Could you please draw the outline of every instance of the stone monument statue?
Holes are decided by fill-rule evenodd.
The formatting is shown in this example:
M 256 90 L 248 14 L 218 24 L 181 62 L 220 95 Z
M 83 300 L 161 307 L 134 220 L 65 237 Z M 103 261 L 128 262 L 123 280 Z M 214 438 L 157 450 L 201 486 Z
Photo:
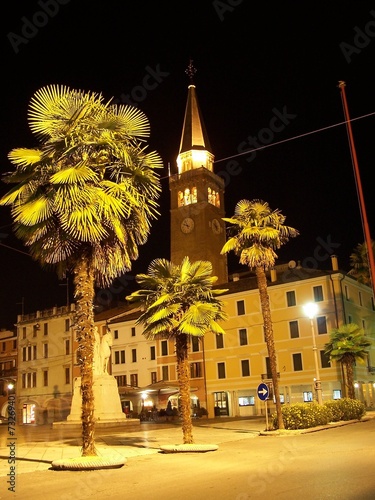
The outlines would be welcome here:
M 108 374 L 108 365 L 111 353 L 111 348 L 113 343 L 111 334 L 108 330 L 101 338 L 97 329 L 95 326 L 95 339 L 94 354 L 93 365 L 94 375 L 99 375 Z
M 112 335 L 109 330 L 101 336 L 96 326 L 94 331 L 95 339 L 93 361 L 93 385 L 96 425 L 111 423 L 121 423 L 126 421 L 126 416 L 122 410 L 121 403 L 116 380 L 114 376 L 110 375 L 108 368 L 112 344 Z M 75 380 L 71 411 L 67 418 L 68 423 L 81 423 L 81 409 L 82 403 L 80 389 L 81 380 L 79 376 Z

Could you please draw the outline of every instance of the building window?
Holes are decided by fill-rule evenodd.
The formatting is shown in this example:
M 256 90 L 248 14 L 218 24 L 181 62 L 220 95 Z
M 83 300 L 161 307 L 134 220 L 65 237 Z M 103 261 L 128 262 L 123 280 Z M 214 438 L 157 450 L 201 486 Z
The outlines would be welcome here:
M 223 334 L 216 334 L 216 348 L 219 349 L 223 348 L 224 346 L 223 338 Z
M 22 348 L 22 360 L 25 361 L 29 361 L 37 359 L 37 346 L 35 345 L 30 346 Z
M 265 358 L 266 368 L 266 378 L 268 379 L 272 379 L 272 375 L 271 368 L 270 358 L 268 357 Z
M 151 384 L 153 384 L 157 382 L 157 372 L 151 372 Z
M 314 286 L 313 289 L 314 301 L 317 302 L 323 301 L 323 290 L 322 286 Z
M 130 383 L 131 387 L 138 387 L 138 375 L 136 374 L 131 374 L 130 377 Z
M 191 378 L 198 378 L 202 377 L 202 364 L 199 362 L 195 362 L 190 364 L 190 374 Z
M 222 379 L 226 378 L 225 371 L 225 363 L 223 362 L 219 362 L 217 365 L 218 378 L 221 379 Z
M 43 385 L 44 387 L 48 386 L 48 370 L 43 370 Z
M 331 366 L 330 362 L 330 358 L 328 354 L 326 354 L 324 350 L 321 350 L 320 353 L 321 367 L 324 368 L 330 368 Z
M 334 400 L 341 399 L 341 390 L 333 390 L 333 398 Z
M 217 207 L 220 207 L 220 200 L 219 193 L 211 188 L 209 186 L 208 189 L 208 202 L 213 205 Z
M 137 353 L 136 349 L 132 349 L 132 361 L 133 363 L 137 362 Z
M 121 375 L 119 376 L 115 376 L 116 382 L 117 380 L 117 385 L 120 387 L 125 387 L 127 384 L 127 376 L 125 375 Z
M 22 339 L 26 339 L 26 327 L 23 327 L 22 330 Z
M 37 332 L 40 328 L 39 324 L 35 324 L 33 327 L 33 337 L 37 337 Z
M 48 323 L 44 323 L 43 327 L 44 333 L 44 335 L 48 335 Z
M 117 364 L 124 364 L 125 362 L 125 350 L 120 350 L 122 351 L 115 351 L 114 354 L 114 363 Z
M 296 298 L 295 291 L 288 291 L 287 293 L 286 291 L 287 302 L 287 306 L 290 307 L 295 306 L 296 304 Z
M 156 353 L 155 346 L 150 346 L 150 358 L 151 360 L 155 360 L 156 358 Z
M 67 333 L 70 329 L 70 321 L 69 319 L 65 319 L 65 330 Z
M 6 350 L 6 342 L 2 342 L 2 351 L 5 352 Z
M 65 367 L 65 384 L 70 384 L 70 367 Z
M 327 332 L 327 325 L 326 318 L 325 316 L 321 316 L 316 318 L 317 322 L 318 334 L 326 334 Z
M 249 360 L 241 360 L 241 367 L 242 377 L 250 376 L 250 365 Z
M 313 393 L 310 391 L 307 391 L 303 392 L 303 401 L 306 402 L 312 402 L 313 400 Z
M 29 372 L 27 373 L 23 373 L 22 376 L 22 388 L 35 388 L 36 386 L 36 372 Z
M 134 337 L 136 336 L 136 329 L 137 328 L 133 327 L 131 329 L 131 336 Z
M 13 349 L 16 349 L 17 347 L 17 340 L 14 340 L 13 343 Z
M 241 301 L 237 301 L 237 315 L 244 315 L 245 313 L 245 305 L 244 300 L 239 300 Z
M 118 330 L 114 330 L 114 339 L 118 339 Z
M 290 338 L 299 338 L 299 325 L 297 320 L 294 320 L 289 322 Z
M 240 346 L 247 345 L 248 343 L 247 333 L 247 329 L 244 328 L 239 330 L 239 340 Z
M 302 371 L 302 357 L 301 353 L 296 353 L 292 355 L 293 357 L 293 367 L 294 371 Z
M 199 338 L 195 336 L 193 336 L 192 339 L 192 352 L 198 352 L 199 350 Z
M 169 379 L 168 366 L 162 366 L 162 380 L 164 381 L 168 381 Z
M 348 322 L 349 324 L 353 322 L 352 317 L 349 313 L 348 318 Z
M 65 354 L 68 355 L 70 354 L 70 341 L 71 340 L 67 339 L 65 341 Z
M 188 188 L 187 188 L 183 191 L 179 191 L 178 194 L 178 206 L 180 207 L 188 205 L 193 203 L 197 203 L 197 189 L 198 188 L 194 187 L 192 189 Z
M 345 296 L 346 300 L 349 300 L 349 290 L 347 285 L 346 284 L 344 288 Z
M 362 293 L 359 291 L 358 295 L 359 299 L 359 305 L 362 306 L 363 306 Z
M 161 355 L 164 356 L 168 355 L 168 341 L 166 340 L 162 340 L 161 343 Z
M 255 400 L 254 396 L 248 396 L 246 397 L 239 397 L 238 399 L 238 403 L 240 407 L 247 406 L 255 406 Z

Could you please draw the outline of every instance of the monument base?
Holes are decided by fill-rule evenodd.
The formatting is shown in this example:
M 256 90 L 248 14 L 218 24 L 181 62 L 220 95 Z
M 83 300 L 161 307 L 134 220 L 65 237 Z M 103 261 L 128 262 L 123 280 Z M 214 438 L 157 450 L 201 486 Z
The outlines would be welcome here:
M 108 374 L 95 375 L 93 384 L 94 404 L 95 409 L 94 414 L 96 424 L 102 423 L 107 425 L 112 424 L 126 423 L 127 419 L 125 414 L 122 410 L 117 383 L 114 377 Z M 81 424 L 82 405 L 81 386 L 81 377 L 76 377 L 74 384 L 74 388 L 71 408 L 71 412 L 67 417 L 67 423 L 77 423 Z

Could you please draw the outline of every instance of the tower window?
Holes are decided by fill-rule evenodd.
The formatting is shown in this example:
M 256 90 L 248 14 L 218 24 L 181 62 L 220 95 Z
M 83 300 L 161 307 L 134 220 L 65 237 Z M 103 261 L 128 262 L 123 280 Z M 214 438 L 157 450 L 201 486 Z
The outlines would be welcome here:
M 208 202 L 213 205 L 217 207 L 220 207 L 220 200 L 219 193 L 211 188 L 209 186 L 208 189 Z
M 180 207 L 188 205 L 193 203 L 197 203 L 197 188 L 195 187 L 190 188 L 192 189 L 186 187 L 184 191 L 179 191 L 178 194 L 178 206 Z

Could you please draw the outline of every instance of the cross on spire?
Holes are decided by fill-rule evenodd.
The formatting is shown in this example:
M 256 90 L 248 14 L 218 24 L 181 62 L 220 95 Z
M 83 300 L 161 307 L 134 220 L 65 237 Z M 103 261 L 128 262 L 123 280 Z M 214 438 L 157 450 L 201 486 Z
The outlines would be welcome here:
M 193 84 L 193 80 L 194 76 L 197 71 L 196 69 L 193 65 L 193 61 L 194 60 L 190 59 L 188 67 L 185 71 L 185 72 L 188 76 L 190 80 L 190 83 Z

